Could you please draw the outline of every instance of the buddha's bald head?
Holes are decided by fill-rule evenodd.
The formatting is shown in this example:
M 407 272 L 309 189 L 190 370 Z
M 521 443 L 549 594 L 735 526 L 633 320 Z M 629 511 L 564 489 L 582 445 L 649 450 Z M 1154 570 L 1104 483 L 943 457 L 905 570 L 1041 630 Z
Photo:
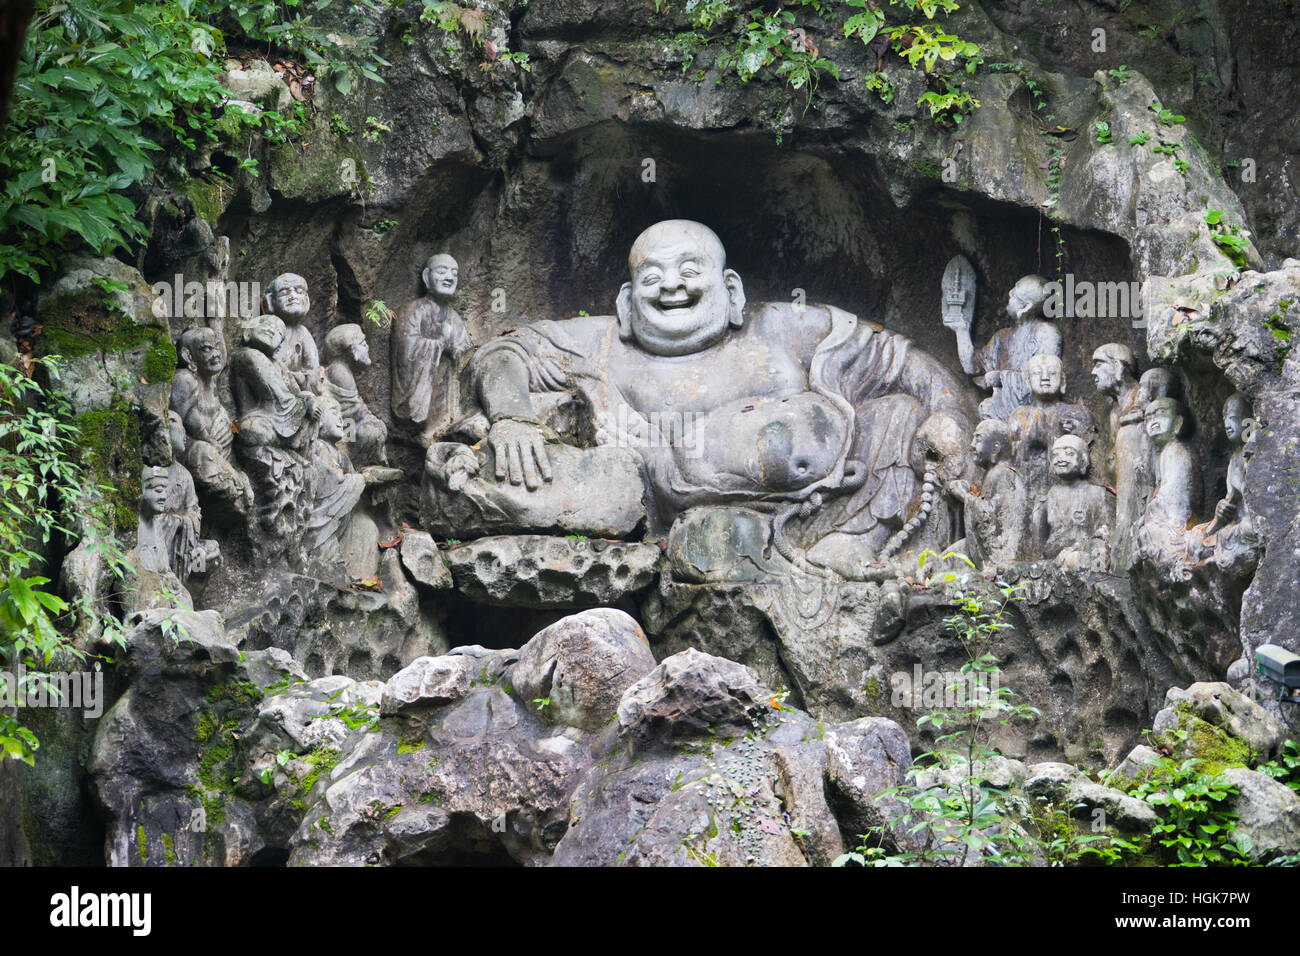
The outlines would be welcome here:
M 701 255 L 720 270 L 724 269 L 726 264 L 725 248 L 716 233 L 704 224 L 695 221 L 678 219 L 659 222 L 643 231 L 633 243 L 629 255 L 629 272 L 634 275 L 639 264 L 645 259 L 648 250 L 653 251 L 665 243 L 691 243 Z
M 690 220 L 669 220 L 655 224 L 641 233 L 633 243 L 628 257 L 630 281 L 621 288 L 618 300 L 620 335 L 625 341 L 634 339 L 641 348 L 653 354 L 669 356 L 689 354 L 704 350 L 721 339 L 729 327 L 743 324 L 744 293 L 740 277 L 726 266 L 725 250 L 719 237 L 707 226 Z

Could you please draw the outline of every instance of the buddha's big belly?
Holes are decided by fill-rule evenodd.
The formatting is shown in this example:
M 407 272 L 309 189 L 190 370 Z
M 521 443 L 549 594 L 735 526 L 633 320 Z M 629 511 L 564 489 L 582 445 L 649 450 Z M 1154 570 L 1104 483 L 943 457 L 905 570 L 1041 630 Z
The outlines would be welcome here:
M 674 447 L 679 473 L 692 485 L 727 491 L 786 492 L 799 490 L 827 476 L 838 464 L 849 424 L 840 409 L 816 393 L 807 392 L 784 398 L 757 398 L 737 400 L 693 419 L 694 435 L 688 428 L 685 441 Z

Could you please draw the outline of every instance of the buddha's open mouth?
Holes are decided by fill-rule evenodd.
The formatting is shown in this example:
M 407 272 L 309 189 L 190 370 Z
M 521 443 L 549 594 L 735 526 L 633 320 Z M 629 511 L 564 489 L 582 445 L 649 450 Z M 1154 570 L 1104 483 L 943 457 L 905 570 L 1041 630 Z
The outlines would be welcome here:
M 694 307 L 701 297 L 697 294 L 685 294 L 678 297 L 666 298 L 662 296 L 655 301 L 656 307 L 662 312 L 669 312 L 688 311 Z

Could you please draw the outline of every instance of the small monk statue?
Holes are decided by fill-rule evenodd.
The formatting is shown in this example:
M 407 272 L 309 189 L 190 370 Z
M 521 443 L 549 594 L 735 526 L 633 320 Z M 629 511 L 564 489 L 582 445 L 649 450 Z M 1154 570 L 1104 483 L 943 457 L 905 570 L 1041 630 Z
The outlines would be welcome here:
M 371 364 L 371 358 L 363 330 L 358 324 L 343 324 L 331 329 L 324 341 L 324 359 L 326 363 L 326 381 L 328 389 L 340 407 L 348 433 L 347 450 L 351 459 L 367 464 L 387 464 L 386 442 L 387 426 L 370 409 L 360 394 L 355 377 L 356 371 Z
M 420 428 L 419 443 L 426 448 L 452 425 L 458 416 L 458 369 L 460 361 L 474 346 L 464 322 L 450 303 L 458 287 L 458 263 L 450 255 L 440 254 L 429 258 L 422 275 L 428 294 L 409 303 L 399 311 L 392 328 L 392 408 L 396 418 Z M 444 371 L 443 356 L 449 360 Z
M 948 482 L 948 491 L 964 503 L 967 532 L 970 537 L 970 557 L 980 566 L 995 565 L 1028 557 L 1025 553 L 1028 510 L 1025 483 L 1011 463 L 1012 441 L 1007 425 L 995 419 L 986 419 L 977 424 L 971 443 L 971 450 L 976 465 L 986 470 L 978 491 L 973 491 L 967 482 L 957 479 Z

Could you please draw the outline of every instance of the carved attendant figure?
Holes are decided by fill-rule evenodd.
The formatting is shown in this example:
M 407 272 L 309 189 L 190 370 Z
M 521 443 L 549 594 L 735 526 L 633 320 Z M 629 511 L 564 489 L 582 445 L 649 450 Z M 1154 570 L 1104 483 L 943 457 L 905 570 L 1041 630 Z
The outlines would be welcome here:
M 304 481 L 302 456 L 314 435 L 314 424 L 320 413 L 318 401 L 308 390 L 301 389 L 294 374 L 274 359 L 284 340 L 285 324 L 275 315 L 263 315 L 242 324 L 243 346 L 232 355 L 232 390 L 240 414 L 237 448 L 254 484 L 259 524 L 265 533 L 282 543 L 300 529 L 308 502 L 301 500 Z
M 1209 523 L 1196 526 L 1188 535 L 1188 551 L 1193 560 L 1201 560 L 1211 555 L 1221 570 L 1246 576 L 1252 572 L 1258 559 L 1259 541 L 1251 516 L 1245 506 L 1244 493 L 1247 457 L 1256 424 L 1252 419 L 1249 399 L 1241 393 L 1234 393 L 1225 402 L 1223 409 L 1224 431 L 1233 449 L 1227 472 L 1225 495 L 1216 505 L 1213 519 Z
M 450 305 L 458 286 L 458 265 L 452 256 L 441 254 L 429 258 L 422 275 L 428 294 L 409 303 L 400 310 L 392 328 L 392 408 L 396 418 L 421 426 L 420 443 L 427 446 L 453 423 L 458 413 L 457 370 L 459 360 L 474 347 L 461 316 Z M 450 368 L 444 373 L 442 367 L 444 354 L 449 360 Z
M 1092 375 L 1098 390 L 1113 399 L 1115 404 L 1110 413 L 1110 434 L 1112 443 L 1111 466 L 1116 488 L 1116 516 L 1112 539 L 1112 568 L 1126 570 L 1133 548 L 1133 537 L 1154 483 L 1143 419 L 1144 410 L 1132 352 L 1127 346 L 1111 343 L 1099 347 L 1093 354 Z
M 1071 569 L 1105 571 L 1109 564 L 1109 536 L 1110 504 L 1105 488 L 1086 481 L 1090 460 L 1087 442 L 1075 434 L 1057 438 L 1051 449 L 1051 463 L 1054 483 L 1048 494 L 1046 505 L 1047 544 L 1044 550 L 1045 557 L 1054 559 L 1059 567 Z
M 1027 485 L 1032 507 L 1040 508 L 1045 500 L 1050 482 L 1049 452 L 1055 440 L 1065 435 L 1076 435 L 1085 439 L 1092 430 L 1091 416 L 1083 406 L 1063 402 L 1065 380 L 1060 357 L 1050 354 L 1037 354 L 1027 362 L 1029 384 L 1032 390 L 1032 404 L 1017 407 L 1008 418 L 1008 429 L 1012 438 L 1016 466 Z
M 1192 517 L 1194 504 L 1194 465 L 1191 451 L 1181 439 L 1185 421 L 1181 405 L 1176 399 L 1165 397 L 1150 402 L 1145 409 L 1146 431 L 1158 453 L 1156 468 L 1156 488 L 1147 506 L 1137 537 L 1139 548 L 1136 556 L 1170 564 L 1172 570 L 1184 564 L 1186 534 Z
M 371 365 L 371 359 L 362 327 L 355 324 L 344 324 L 331 329 L 324 341 L 324 357 L 327 364 L 326 379 L 330 392 L 338 403 L 345 421 L 349 425 L 348 452 L 353 459 L 368 464 L 387 464 L 385 444 L 387 437 L 387 426 L 372 413 L 360 395 L 355 376 L 355 369 Z
M 218 394 L 218 378 L 225 365 L 221 320 L 217 318 L 215 328 L 195 328 L 187 330 L 181 335 L 178 345 L 178 368 L 173 379 L 170 406 L 184 424 L 185 442 L 177 458 L 190 469 L 199 488 L 209 497 L 235 511 L 244 511 L 251 502 L 252 492 L 247 477 L 234 466 L 232 421 Z
M 320 359 L 313 335 L 302 323 L 311 309 L 306 280 L 296 274 L 286 273 L 276 277 L 268 286 L 265 298 L 265 310 L 283 320 L 285 331 L 275 359 L 293 374 L 299 390 L 317 393 L 320 389 Z
M 971 557 L 980 565 L 995 565 L 1028 557 L 1024 552 L 1028 512 L 1026 488 L 1021 476 L 1010 463 L 1012 452 L 1011 438 L 1005 423 L 988 418 L 977 425 L 972 439 L 971 448 L 976 465 L 986 469 L 979 491 L 974 493 L 966 481 L 954 480 L 948 483 L 948 490 L 964 503 L 967 532 L 971 540 Z
M 340 544 L 349 518 L 366 486 L 366 478 L 354 471 L 352 462 L 337 444 L 344 438 L 344 419 L 338 403 L 328 393 L 320 398 L 321 412 L 318 434 L 312 443 L 306 482 L 311 504 L 304 531 L 303 547 L 310 560 L 327 565 L 339 565 L 342 561 Z
M 1028 401 L 1031 393 L 1029 382 L 1028 363 L 1031 357 L 1038 354 L 1061 355 L 1061 334 L 1056 325 L 1042 318 L 1042 307 L 1048 296 L 1048 282 L 1041 277 L 1031 274 L 1020 279 L 1009 293 L 1007 313 L 1015 322 L 1014 327 L 999 329 L 977 353 L 972 343 L 969 310 L 945 309 L 944 325 L 955 332 L 959 357 L 964 371 L 981 387 L 992 390 L 992 396 L 982 402 L 979 409 L 981 418 L 996 418 L 1005 421 L 1013 410 Z

